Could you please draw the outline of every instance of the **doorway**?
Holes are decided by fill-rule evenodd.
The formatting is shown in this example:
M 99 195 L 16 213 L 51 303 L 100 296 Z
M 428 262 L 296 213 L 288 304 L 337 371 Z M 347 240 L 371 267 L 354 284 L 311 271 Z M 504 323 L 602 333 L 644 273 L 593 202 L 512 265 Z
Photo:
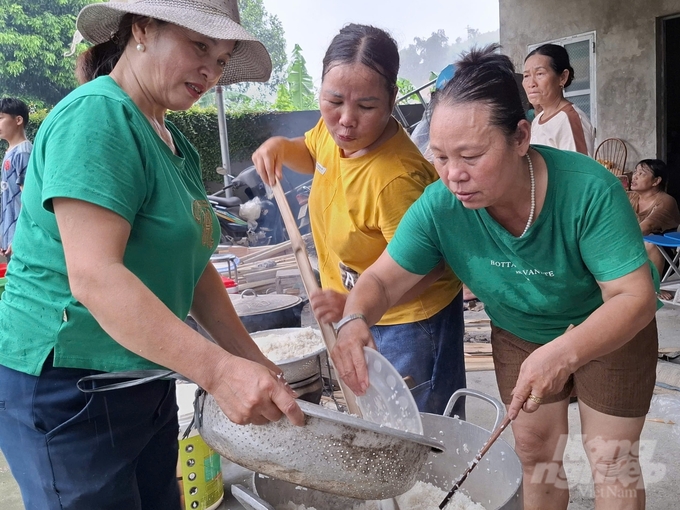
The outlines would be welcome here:
M 658 157 L 667 162 L 669 169 L 669 178 L 667 190 L 680 204 L 680 95 L 677 91 L 680 91 L 680 14 L 670 17 L 660 18 L 658 28 L 659 39 L 658 44 L 658 63 L 659 69 L 658 96 Z

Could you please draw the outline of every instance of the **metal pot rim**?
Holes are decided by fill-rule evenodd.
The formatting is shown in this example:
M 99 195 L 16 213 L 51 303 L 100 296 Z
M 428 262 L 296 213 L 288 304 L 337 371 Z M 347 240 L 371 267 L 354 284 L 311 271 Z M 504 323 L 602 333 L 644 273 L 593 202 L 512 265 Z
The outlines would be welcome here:
M 258 294 L 251 295 L 243 293 L 239 295 L 228 294 L 237 313 L 240 317 L 251 316 L 286 310 L 297 306 L 303 303 L 303 299 L 298 296 L 287 294 L 277 294 L 273 293 L 267 294 Z
M 280 360 L 274 363 L 283 370 L 288 364 L 296 364 L 302 361 L 314 358 L 326 351 L 325 345 L 321 345 L 317 350 L 304 354 L 306 355 Z M 274 334 L 287 334 L 306 329 L 303 327 L 296 327 L 292 328 L 277 328 L 262 330 L 255 332 L 249 334 L 253 339 Z M 316 331 L 319 331 L 314 328 L 310 328 Z
M 403 440 L 413 442 L 430 447 L 435 453 L 443 453 L 446 449 L 442 443 L 426 436 L 403 431 L 373 423 L 353 415 L 325 408 L 319 405 L 312 404 L 305 401 L 297 400 L 297 402 L 304 414 L 311 417 L 336 423 L 343 425 L 348 425 L 379 434 L 391 436 Z

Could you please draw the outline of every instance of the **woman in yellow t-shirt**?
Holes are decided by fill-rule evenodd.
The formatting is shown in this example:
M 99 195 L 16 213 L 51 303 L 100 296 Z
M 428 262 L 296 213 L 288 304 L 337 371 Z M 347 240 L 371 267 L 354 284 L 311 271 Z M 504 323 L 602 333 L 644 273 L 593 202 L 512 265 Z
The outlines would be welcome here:
M 303 138 L 272 137 L 253 154 L 253 161 L 263 181 L 270 183 L 281 176 L 283 164 L 300 173 L 315 174 L 309 201 L 311 227 L 318 256 L 323 291 L 310 296 L 315 315 L 320 322 L 340 322 L 339 328 L 346 323 L 342 316 L 346 296 L 360 276 L 383 252 L 407 209 L 438 176 L 435 170 L 424 158 L 392 114 L 398 91 L 396 83 L 399 66 L 398 46 L 389 34 L 375 27 L 350 23 L 335 36 L 324 57 L 320 102 L 321 120 Z M 404 375 L 415 379 L 413 394 L 421 411 L 441 414 L 454 390 L 465 386 L 461 282 L 449 269 L 442 266 L 434 271 L 421 285 L 392 308 L 371 329 L 375 346 Z M 463 416 L 462 403 L 454 412 Z

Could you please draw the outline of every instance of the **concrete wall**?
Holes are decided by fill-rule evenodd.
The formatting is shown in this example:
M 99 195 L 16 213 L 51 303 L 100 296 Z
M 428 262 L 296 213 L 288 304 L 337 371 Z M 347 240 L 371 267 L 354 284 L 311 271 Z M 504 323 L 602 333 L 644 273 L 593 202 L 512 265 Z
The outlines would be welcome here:
M 528 45 L 594 31 L 596 38 L 597 142 L 609 137 L 623 138 L 628 147 L 628 170 L 640 159 L 659 156 L 657 145 L 657 52 L 656 21 L 658 17 L 680 13 L 680 0 L 500 0 L 500 39 L 504 52 L 511 57 L 518 70 L 522 70 Z

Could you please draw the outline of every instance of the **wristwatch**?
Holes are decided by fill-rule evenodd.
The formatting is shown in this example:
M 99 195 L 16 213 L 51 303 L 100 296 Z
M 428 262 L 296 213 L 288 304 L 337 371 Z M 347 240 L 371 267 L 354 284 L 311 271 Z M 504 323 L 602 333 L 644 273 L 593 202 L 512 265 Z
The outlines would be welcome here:
M 346 316 L 341 319 L 335 326 L 336 335 L 342 327 L 349 322 L 357 319 L 361 319 L 363 321 L 368 325 L 368 321 L 364 315 L 359 313 L 354 313 Z

